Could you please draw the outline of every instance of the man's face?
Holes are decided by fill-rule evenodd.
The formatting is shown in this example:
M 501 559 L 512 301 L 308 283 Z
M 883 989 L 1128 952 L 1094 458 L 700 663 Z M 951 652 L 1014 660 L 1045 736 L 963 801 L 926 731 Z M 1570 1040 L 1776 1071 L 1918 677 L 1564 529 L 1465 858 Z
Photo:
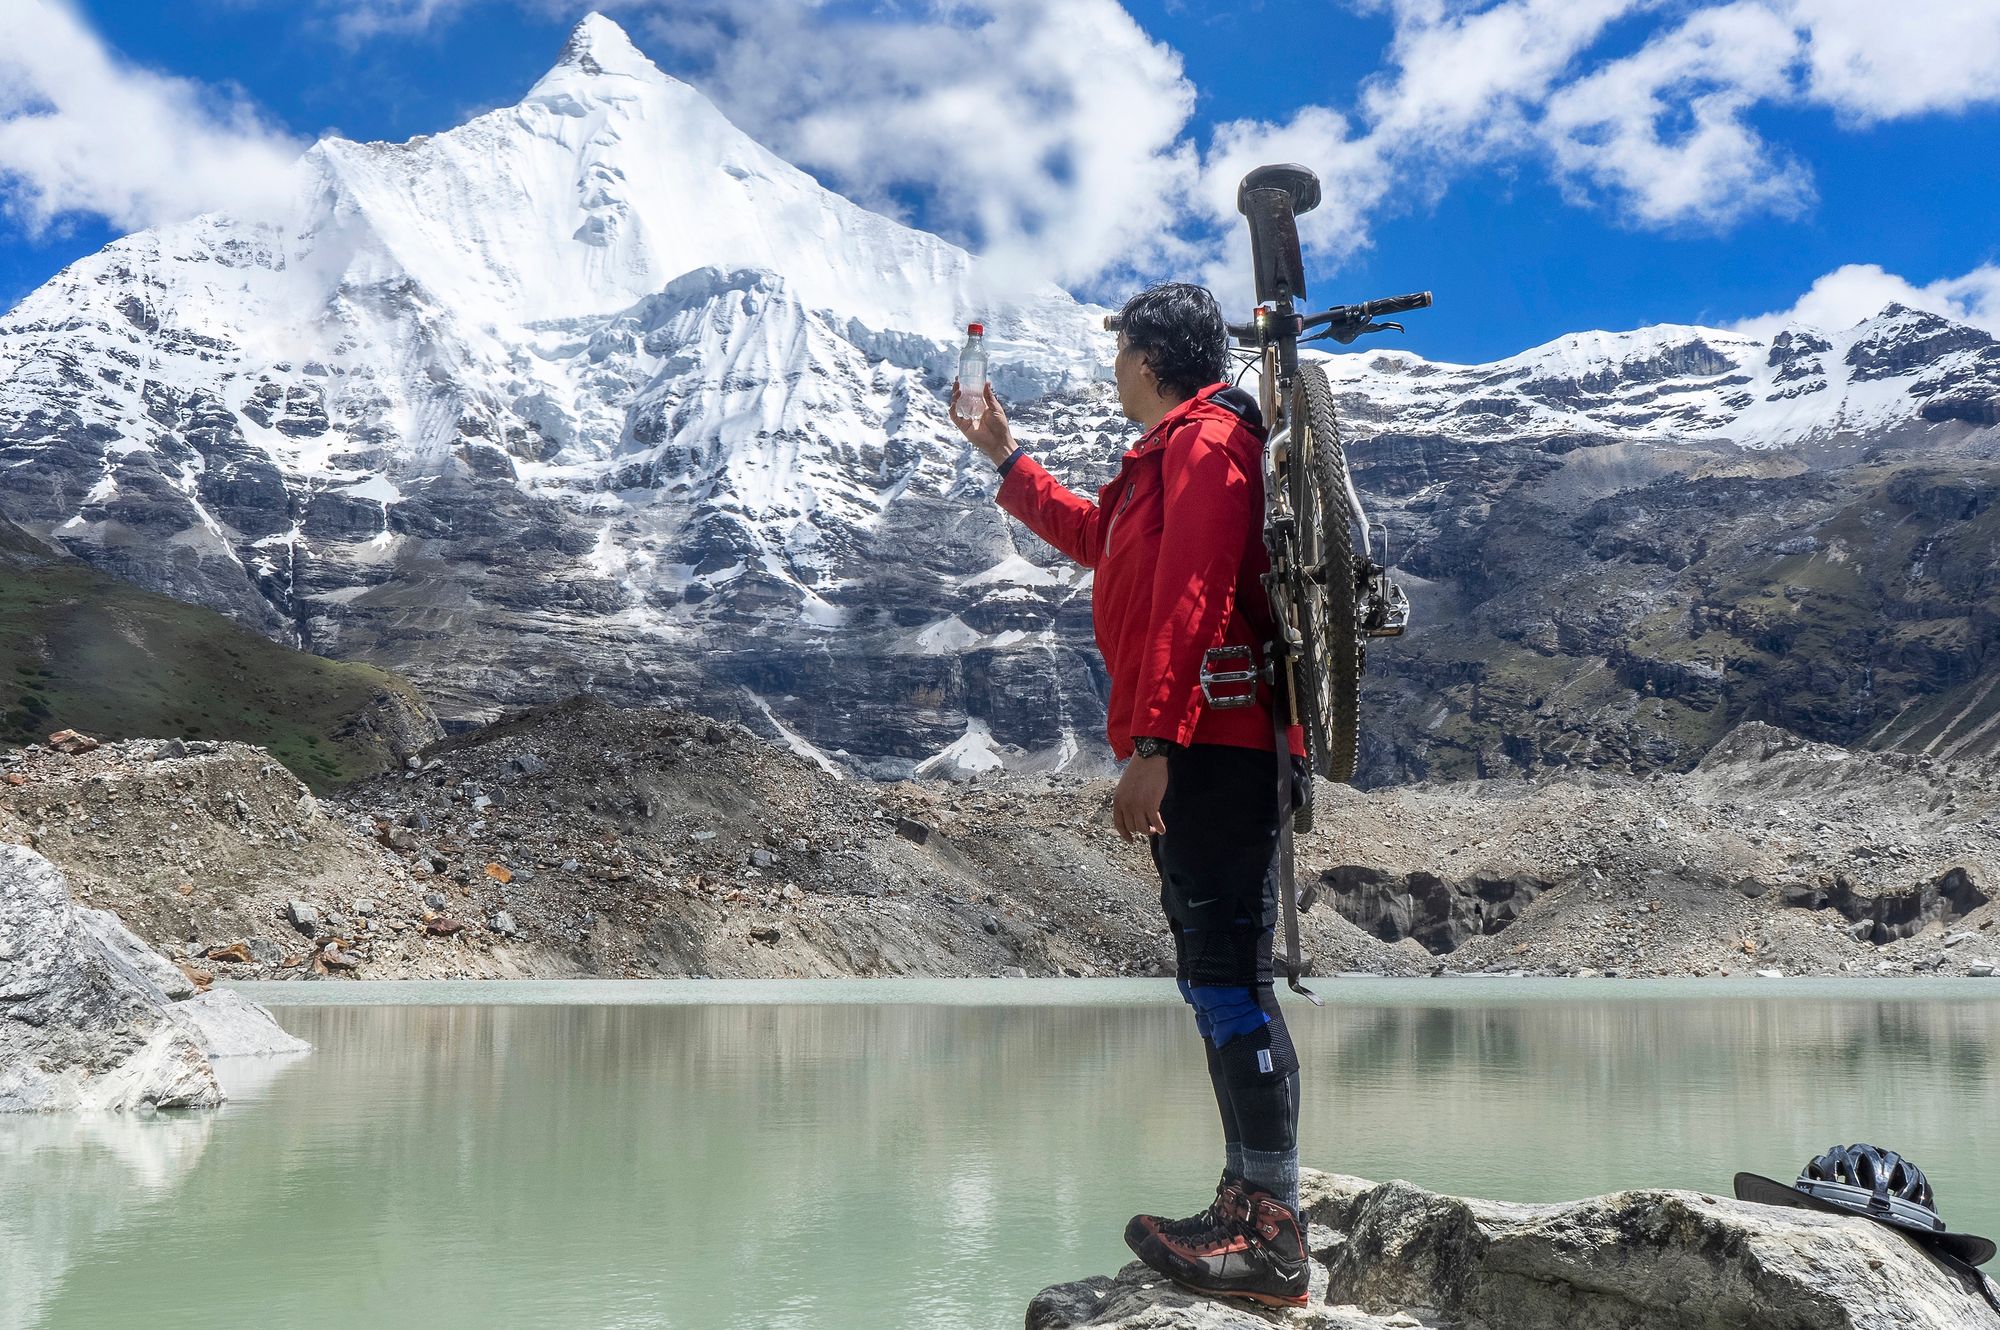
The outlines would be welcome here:
M 1133 348 L 1125 332 L 1119 331 L 1117 344 L 1118 348 L 1113 367 L 1122 412 L 1126 418 L 1136 422 L 1142 420 L 1142 409 L 1151 403 L 1157 395 L 1157 383 L 1143 353 Z

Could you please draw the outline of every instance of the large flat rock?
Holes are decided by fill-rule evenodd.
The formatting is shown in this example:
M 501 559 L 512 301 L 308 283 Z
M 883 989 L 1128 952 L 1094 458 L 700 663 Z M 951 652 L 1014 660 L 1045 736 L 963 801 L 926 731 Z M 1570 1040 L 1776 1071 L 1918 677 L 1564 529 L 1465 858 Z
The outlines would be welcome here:
M 1116 1275 L 1049 1287 L 1033 1300 L 1026 1316 L 1027 1330 L 1067 1330 L 1085 1326 L 1121 1330 L 1247 1330 L 1275 1324 L 1311 1330 L 1380 1330 L 1416 1326 L 1479 1330 L 2000 1330 L 2000 1315 L 1967 1283 L 1899 1234 L 1863 1219 L 1754 1205 L 1688 1191 L 1636 1190 L 1560 1204 L 1517 1204 L 1439 1195 L 1401 1181 L 1379 1184 L 1333 1174 L 1307 1173 L 1300 1198 L 1311 1223 L 1315 1263 L 1312 1303 L 1283 1313 L 1189 1294 L 1135 1261 Z

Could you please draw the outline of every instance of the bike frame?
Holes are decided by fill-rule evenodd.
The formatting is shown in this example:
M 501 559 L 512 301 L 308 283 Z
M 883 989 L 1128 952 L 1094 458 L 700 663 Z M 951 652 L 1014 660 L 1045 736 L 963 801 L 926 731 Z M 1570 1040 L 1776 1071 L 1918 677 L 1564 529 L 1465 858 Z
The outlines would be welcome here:
M 1298 323 L 1287 300 L 1276 311 L 1259 306 L 1256 322 L 1249 326 L 1260 331 L 1256 363 L 1259 371 L 1259 400 L 1264 420 L 1275 423 L 1267 446 L 1265 472 L 1267 485 L 1273 481 L 1271 454 L 1277 452 L 1281 431 L 1287 444 L 1290 432 L 1289 405 L 1298 362 L 1296 333 L 1265 333 L 1272 324 L 1280 328 Z M 1368 553 L 1374 549 L 1375 529 L 1355 489 L 1351 468 L 1343 468 L 1344 494 L 1351 520 L 1361 534 L 1361 549 Z

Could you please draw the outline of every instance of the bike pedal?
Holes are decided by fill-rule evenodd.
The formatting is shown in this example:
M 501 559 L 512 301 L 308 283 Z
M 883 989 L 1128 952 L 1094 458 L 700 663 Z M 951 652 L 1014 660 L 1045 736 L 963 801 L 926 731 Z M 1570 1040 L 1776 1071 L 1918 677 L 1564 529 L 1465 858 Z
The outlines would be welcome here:
M 1257 700 L 1256 690 L 1259 674 L 1252 649 L 1244 645 L 1228 645 L 1210 649 L 1205 653 L 1199 677 L 1201 693 L 1208 706 L 1219 709 L 1237 708 L 1254 704 Z M 1214 685 L 1226 685 L 1232 688 L 1248 683 L 1248 692 L 1231 692 L 1219 695 L 1212 690 Z M 1226 665 L 1232 668 L 1217 669 L 1217 665 Z

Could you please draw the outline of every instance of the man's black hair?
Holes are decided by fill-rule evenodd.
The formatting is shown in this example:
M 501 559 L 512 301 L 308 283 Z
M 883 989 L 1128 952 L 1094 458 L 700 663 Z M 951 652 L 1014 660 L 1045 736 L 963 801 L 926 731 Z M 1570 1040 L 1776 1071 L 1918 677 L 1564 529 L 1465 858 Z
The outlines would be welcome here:
M 1192 398 L 1200 389 L 1227 378 L 1227 334 L 1224 317 L 1213 295 L 1205 287 L 1183 283 L 1163 283 L 1129 298 L 1120 314 L 1120 327 L 1130 345 L 1144 355 L 1162 389 L 1183 399 Z

